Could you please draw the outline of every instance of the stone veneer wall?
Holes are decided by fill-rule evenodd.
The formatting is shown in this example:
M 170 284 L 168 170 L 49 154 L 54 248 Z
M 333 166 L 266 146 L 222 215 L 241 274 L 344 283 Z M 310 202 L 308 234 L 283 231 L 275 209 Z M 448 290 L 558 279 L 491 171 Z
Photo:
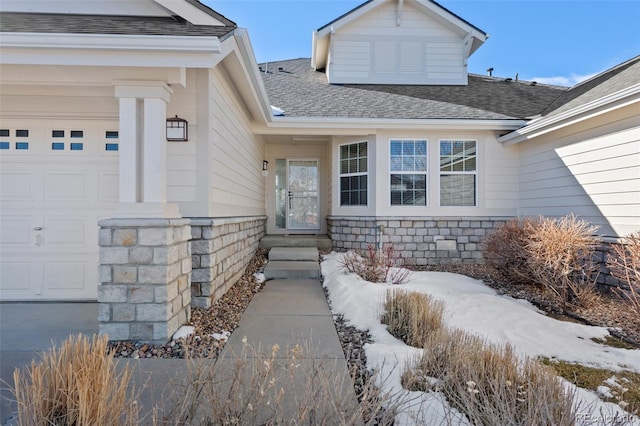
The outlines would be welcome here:
M 602 286 L 611 287 L 627 287 L 628 283 L 623 282 L 612 275 L 606 264 L 608 257 L 614 253 L 612 245 L 620 243 L 612 239 L 608 239 L 600 242 L 600 245 L 596 247 L 595 260 L 599 265 L 597 283 Z
M 191 249 L 193 270 L 191 280 L 192 307 L 208 308 L 230 288 L 242 275 L 258 247 L 260 239 L 266 234 L 266 216 L 253 216 L 249 217 L 219 218 L 192 218 L 191 223 Z
M 488 233 L 513 217 L 380 217 L 328 216 L 328 235 L 332 239 L 334 250 L 365 250 L 369 244 L 378 244 L 393 243 L 394 249 L 399 252 L 403 265 L 424 265 L 466 263 L 483 263 L 482 239 Z
M 107 219 L 99 222 L 100 265 L 98 294 L 99 310 L 99 333 L 108 335 L 111 341 L 129 340 L 166 343 L 178 328 L 189 320 L 191 296 L 190 290 L 191 256 L 189 241 L 191 237 L 190 219 Z

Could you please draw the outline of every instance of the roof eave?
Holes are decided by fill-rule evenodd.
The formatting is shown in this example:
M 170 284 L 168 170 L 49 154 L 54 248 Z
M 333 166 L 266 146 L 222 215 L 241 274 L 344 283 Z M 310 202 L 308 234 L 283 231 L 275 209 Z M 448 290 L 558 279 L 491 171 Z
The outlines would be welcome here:
M 523 120 L 485 120 L 463 119 L 396 119 L 362 118 L 318 117 L 272 117 L 271 121 L 264 126 L 256 125 L 254 131 L 259 134 L 280 134 L 289 131 L 299 134 L 318 134 L 351 135 L 369 133 L 374 129 L 403 130 L 469 130 L 510 131 L 520 128 L 527 123 Z
M 88 64 L 106 66 L 175 66 L 178 62 L 181 67 L 208 68 L 214 63 L 213 56 L 221 52 L 219 37 L 209 36 L 130 35 L 114 34 L 92 34 L 4 32 L 0 41 L 0 63 L 5 64 L 40 65 L 84 65 Z M 118 52 L 118 55 L 108 55 L 107 52 Z
M 243 73 L 247 81 L 250 83 L 248 88 L 251 92 L 250 98 L 255 100 L 254 107 L 252 111 L 255 119 L 259 122 L 268 123 L 273 117 L 271 104 L 261 75 L 260 74 L 247 30 L 242 28 L 237 28 L 233 33 L 242 63 Z

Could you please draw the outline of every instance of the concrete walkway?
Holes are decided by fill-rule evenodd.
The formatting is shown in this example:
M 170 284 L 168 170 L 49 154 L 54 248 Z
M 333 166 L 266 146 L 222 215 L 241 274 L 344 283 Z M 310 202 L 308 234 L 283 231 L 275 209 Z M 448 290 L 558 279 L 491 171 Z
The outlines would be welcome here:
M 243 364 L 259 369 L 271 362 L 275 364 L 271 377 L 275 378 L 274 390 L 283 392 L 281 399 L 284 413 L 277 423 L 291 423 L 291 419 L 296 419 L 296 423 L 314 423 L 310 417 L 302 418 L 306 409 L 314 412 L 315 422 L 330 424 L 349 424 L 352 420 L 357 404 L 347 365 L 323 288 L 319 280 L 309 279 L 268 280 L 263 290 L 256 294 L 224 348 L 216 366 L 216 382 L 229 384 L 238 371 L 237 365 L 240 359 Z M 244 375 L 244 383 L 250 387 L 256 385 L 256 374 Z M 260 425 L 266 418 L 261 418 L 256 420 Z M 279 350 L 273 352 L 275 344 Z
M 217 360 L 188 361 L 171 359 L 118 360 L 119 366 L 130 365 L 133 369 L 133 383 L 140 392 L 139 401 L 144 414 L 157 403 L 167 409 L 172 405 L 171 392 L 180 391 L 199 374 L 213 382 L 217 397 L 226 394 L 235 404 L 256 390 L 256 379 L 267 379 L 263 384 L 267 392 L 277 393 L 283 412 L 280 419 L 305 416 L 310 424 L 309 415 L 318 421 L 324 416 L 329 424 L 344 424 L 352 415 L 357 406 L 347 367 L 324 291 L 319 279 L 284 279 L 267 281 L 263 289 L 256 294 Z M 0 365 L 2 396 L 0 404 L 0 424 L 6 424 L 7 420 L 16 410 L 15 403 L 9 400 L 8 384 L 13 384 L 12 375 L 14 368 L 25 366 L 41 352 L 50 348 L 52 341 L 58 344 L 70 334 L 83 333 L 89 335 L 97 333 L 97 303 L 5 303 L 0 305 Z M 269 414 L 269 409 L 255 407 L 263 416 Z M 240 386 L 233 385 L 233 378 L 241 377 Z M 265 376 L 266 366 L 270 366 L 270 376 Z M 258 425 L 265 417 L 254 419 Z M 279 350 L 273 354 L 274 345 L 278 345 Z M 324 392 L 323 397 L 317 394 L 318 389 Z M 148 416 L 142 423 L 150 423 Z M 208 409 L 212 404 L 201 404 Z

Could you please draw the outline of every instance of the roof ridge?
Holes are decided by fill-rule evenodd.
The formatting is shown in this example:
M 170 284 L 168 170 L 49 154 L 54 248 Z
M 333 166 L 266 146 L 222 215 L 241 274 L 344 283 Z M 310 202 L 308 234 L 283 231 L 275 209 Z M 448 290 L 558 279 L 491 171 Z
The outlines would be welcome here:
M 514 83 L 518 83 L 527 84 L 531 85 L 531 83 L 535 83 L 535 85 L 568 90 L 571 87 L 564 86 L 545 83 L 541 83 L 535 80 L 522 79 L 514 80 L 510 77 L 490 76 L 484 74 L 472 73 L 469 72 L 468 75 L 474 77 L 494 80 L 497 82 L 510 80 Z

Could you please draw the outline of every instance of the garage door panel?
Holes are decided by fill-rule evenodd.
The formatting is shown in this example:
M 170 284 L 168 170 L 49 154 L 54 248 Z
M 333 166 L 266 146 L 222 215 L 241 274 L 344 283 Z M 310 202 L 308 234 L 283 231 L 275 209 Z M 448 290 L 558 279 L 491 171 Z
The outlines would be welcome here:
M 23 245 L 31 245 L 32 230 L 34 226 L 32 222 L 32 217 L 26 215 L 22 216 L 15 215 L 11 216 L 7 215 L 3 215 L 0 225 L 0 247 L 2 247 L 2 251 L 15 249 L 19 246 Z
M 3 253 L 0 263 L 0 298 L 3 300 L 21 300 L 31 297 L 36 293 L 38 293 L 37 284 L 41 272 L 37 261 L 34 260 L 28 261 L 15 256 L 8 256 Z
M 43 270 L 44 274 L 42 295 L 39 298 L 43 300 L 66 300 L 73 299 L 78 300 L 85 299 L 89 299 L 93 300 L 97 299 L 97 264 L 96 259 L 97 255 L 80 258 L 73 256 L 61 256 L 58 258 L 54 256 L 49 256 L 43 263 Z
M 74 290 L 83 289 L 86 275 L 87 275 L 87 266 L 85 262 L 61 261 L 59 262 L 45 262 L 43 266 L 44 274 L 44 285 L 45 291 L 52 290 Z
M 89 242 L 87 236 L 87 230 L 89 226 L 88 220 L 93 216 L 49 216 L 45 215 L 43 218 L 43 225 L 44 244 L 46 248 L 51 249 L 53 245 L 57 245 L 62 244 L 67 245 L 82 245 L 81 249 L 87 248 L 84 246 Z M 93 227 L 97 226 L 94 222 Z
M 87 183 L 88 177 L 86 173 L 72 173 L 50 172 L 46 172 L 44 177 L 45 181 L 45 201 L 73 200 L 78 201 L 88 201 Z
M 15 172 L 3 171 L 0 175 L 0 190 L 2 194 L 2 200 L 11 201 L 35 201 L 35 192 L 33 186 L 33 179 L 32 174 Z
M 119 176 L 118 171 L 104 171 L 99 173 L 98 201 L 105 202 L 114 203 L 118 201 Z

